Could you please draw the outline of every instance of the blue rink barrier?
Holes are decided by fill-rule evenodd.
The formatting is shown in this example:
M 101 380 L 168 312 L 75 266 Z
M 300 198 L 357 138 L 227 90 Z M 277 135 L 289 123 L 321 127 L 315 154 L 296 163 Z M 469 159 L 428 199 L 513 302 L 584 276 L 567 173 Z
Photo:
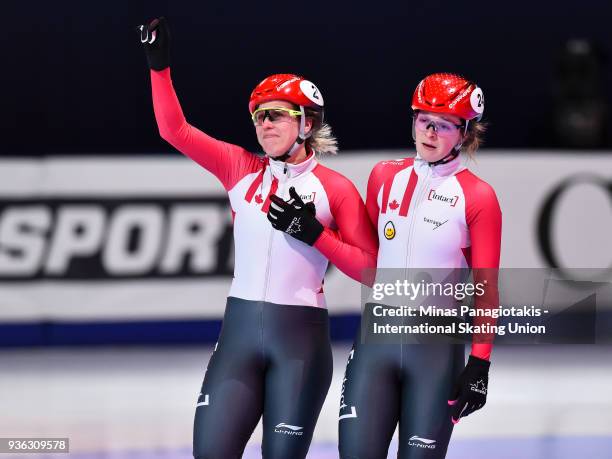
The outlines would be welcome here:
M 142 345 L 203 344 L 216 342 L 221 328 L 221 320 L 195 320 L 171 321 L 112 322 L 49 322 L 0 324 L 0 347 L 106 345 Z M 354 337 L 361 317 L 357 314 L 330 316 L 330 333 L 332 341 L 351 341 Z

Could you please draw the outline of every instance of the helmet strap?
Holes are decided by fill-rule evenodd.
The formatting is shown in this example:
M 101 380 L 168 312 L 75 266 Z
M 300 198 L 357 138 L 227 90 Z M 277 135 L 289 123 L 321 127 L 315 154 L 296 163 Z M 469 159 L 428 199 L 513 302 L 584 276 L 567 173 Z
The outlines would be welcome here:
M 297 137 L 293 145 L 287 152 L 280 156 L 274 159 L 278 161 L 285 161 L 294 155 L 301 146 L 305 141 L 306 139 L 310 137 L 312 133 L 312 129 L 307 135 L 305 132 L 305 128 L 306 116 L 304 106 L 300 106 L 300 113 L 301 111 L 300 119 L 299 132 Z
M 285 153 L 282 155 L 273 159 L 277 161 L 281 161 L 285 162 L 286 161 L 295 154 L 295 153 L 300 147 L 304 141 L 304 140 L 299 137 L 298 137 L 291 148 Z
M 443 164 L 445 164 L 452 161 L 453 160 L 458 156 L 460 152 L 461 144 L 459 144 L 459 145 L 453 148 L 449 154 L 437 161 L 428 163 L 431 167 Z

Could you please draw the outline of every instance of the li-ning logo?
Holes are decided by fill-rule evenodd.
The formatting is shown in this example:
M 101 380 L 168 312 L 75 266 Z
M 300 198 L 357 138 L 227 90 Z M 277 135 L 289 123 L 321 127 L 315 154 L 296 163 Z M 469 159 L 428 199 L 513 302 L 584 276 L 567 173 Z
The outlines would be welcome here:
M 285 424 L 286 423 L 280 423 L 275 426 L 275 433 L 279 433 L 287 435 L 299 436 L 303 435 L 303 427 Z
M 293 234 L 297 233 L 301 231 L 301 224 L 300 226 L 301 217 L 294 217 L 290 223 L 286 231 L 288 235 L 289 234 Z
M 450 197 L 439 194 L 437 194 L 435 190 L 431 188 L 428 195 L 428 199 L 429 201 L 436 200 L 441 202 L 448 203 L 451 207 L 455 207 L 458 201 L 459 197 L 457 195 Z
M 428 218 L 429 217 L 424 217 L 424 222 L 427 223 L 433 224 L 434 226 L 433 230 L 437 229 L 439 227 L 448 222 L 448 219 L 443 222 L 442 222 Z
M 484 380 L 480 379 L 482 380 L 479 380 L 475 383 L 470 385 L 470 390 L 474 392 L 481 393 L 479 394 L 486 395 L 487 393 L 487 389 L 484 383 Z
M 408 444 L 409 446 L 413 446 L 422 448 L 435 449 L 436 445 L 435 446 L 436 440 L 433 440 L 419 437 L 415 435 L 414 435 L 409 439 Z

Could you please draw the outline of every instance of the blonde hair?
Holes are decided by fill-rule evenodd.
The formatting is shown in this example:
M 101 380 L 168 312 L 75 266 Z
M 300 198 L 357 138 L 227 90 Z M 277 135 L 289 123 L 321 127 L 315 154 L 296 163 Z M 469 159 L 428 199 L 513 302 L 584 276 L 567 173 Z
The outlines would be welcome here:
M 338 152 L 338 143 L 336 138 L 333 134 L 331 127 L 327 123 L 323 122 L 323 112 L 309 108 L 305 108 L 306 117 L 312 119 L 311 135 L 306 140 L 307 145 L 319 156 L 328 155 L 336 155 Z
M 469 122 L 468 128 L 463 140 L 461 150 L 467 154 L 472 160 L 475 153 L 480 147 L 484 142 L 484 134 L 488 128 L 488 124 L 484 122 L 474 120 Z
M 334 155 L 338 153 L 338 143 L 336 137 L 333 135 L 331 127 L 325 123 L 314 123 L 311 136 L 306 141 L 311 148 L 319 155 Z

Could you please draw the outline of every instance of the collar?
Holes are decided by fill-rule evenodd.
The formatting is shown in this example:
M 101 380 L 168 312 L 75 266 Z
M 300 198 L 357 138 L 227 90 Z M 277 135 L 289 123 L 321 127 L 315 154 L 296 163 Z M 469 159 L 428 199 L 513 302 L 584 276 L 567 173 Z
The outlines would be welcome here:
M 414 169 L 418 176 L 425 175 L 430 169 L 432 177 L 446 177 L 454 175 L 466 168 L 462 160 L 462 154 L 460 154 L 455 158 L 447 163 L 433 166 L 429 165 L 429 163 L 420 157 L 418 152 L 414 161 Z
M 318 164 L 315 153 L 313 152 L 303 161 L 296 164 L 292 164 L 268 158 L 270 168 L 273 176 L 279 179 L 281 182 L 307 173 L 313 170 Z

